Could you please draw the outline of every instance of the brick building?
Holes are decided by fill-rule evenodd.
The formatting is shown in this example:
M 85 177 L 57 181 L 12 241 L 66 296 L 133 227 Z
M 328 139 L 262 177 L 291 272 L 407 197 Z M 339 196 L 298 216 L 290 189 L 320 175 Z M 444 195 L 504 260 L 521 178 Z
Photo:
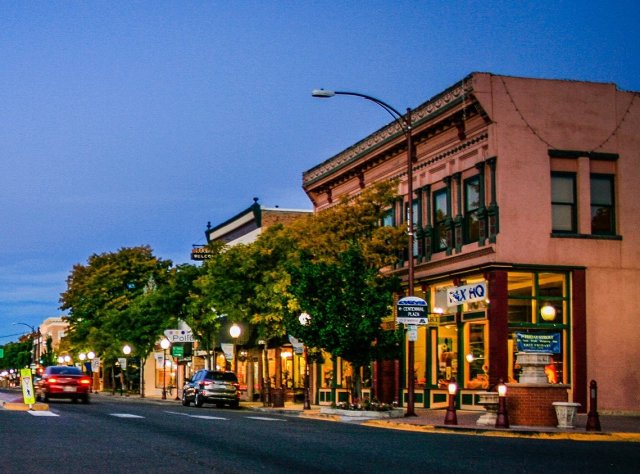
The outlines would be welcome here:
M 553 341 L 553 370 L 549 381 L 567 386 L 569 398 L 587 408 L 589 380 L 597 380 L 599 388 L 599 409 L 640 413 L 640 371 L 634 362 L 640 358 L 640 312 L 634 300 L 640 286 L 640 105 L 638 93 L 619 90 L 615 84 L 510 77 L 484 73 L 473 73 L 412 111 L 412 135 L 415 151 L 412 205 L 416 234 L 414 252 L 415 295 L 423 297 L 432 309 L 439 308 L 443 312 L 418 330 L 415 352 L 415 406 L 440 407 L 446 400 L 446 383 L 454 378 L 460 387 L 462 407 L 474 407 L 477 391 L 485 390 L 501 379 L 517 384 L 519 376 L 515 355 L 520 337 L 547 338 Z M 318 212 L 328 208 L 346 195 L 354 196 L 373 182 L 398 178 L 400 199 L 389 212 L 385 223 L 400 225 L 408 215 L 406 137 L 398 122 L 393 122 L 303 174 L 303 186 Z M 379 361 L 374 370 L 372 391 L 406 399 L 407 357 L 398 363 Z M 474 288 L 483 297 L 456 299 L 452 295 Z M 407 281 L 407 253 L 394 270 Z M 348 107 L 334 101 L 331 106 Z

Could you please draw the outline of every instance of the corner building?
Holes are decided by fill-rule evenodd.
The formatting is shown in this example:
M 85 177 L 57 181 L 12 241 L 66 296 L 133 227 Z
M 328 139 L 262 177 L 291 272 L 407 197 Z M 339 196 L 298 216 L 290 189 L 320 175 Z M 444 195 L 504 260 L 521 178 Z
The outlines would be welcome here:
M 640 289 L 640 102 L 637 92 L 621 91 L 613 84 L 511 77 L 475 72 L 412 111 L 412 135 L 415 148 L 413 167 L 413 196 L 407 197 L 407 163 L 406 136 L 395 121 L 303 174 L 303 186 L 318 212 L 331 207 L 344 196 L 355 196 L 375 181 L 399 179 L 399 200 L 389 211 L 383 224 L 405 225 L 409 200 L 414 209 L 414 294 L 426 300 L 432 313 L 428 326 L 420 326 L 414 352 L 415 406 L 445 407 L 448 381 L 457 380 L 462 408 L 476 407 L 477 393 L 493 387 L 500 379 L 516 384 L 520 375 L 515 355 L 522 340 L 551 343 L 543 346 L 553 352 L 553 364 L 547 369 L 549 382 L 566 385 L 570 400 L 582 404 L 581 411 L 588 410 L 590 380 L 598 381 L 598 410 L 640 413 L 640 371 L 636 363 L 640 355 L 639 309 L 636 299 Z M 375 362 L 370 391 L 381 399 L 406 401 L 409 369 L 405 350 L 401 360 Z M 390 271 L 396 273 L 407 283 L 408 251 Z

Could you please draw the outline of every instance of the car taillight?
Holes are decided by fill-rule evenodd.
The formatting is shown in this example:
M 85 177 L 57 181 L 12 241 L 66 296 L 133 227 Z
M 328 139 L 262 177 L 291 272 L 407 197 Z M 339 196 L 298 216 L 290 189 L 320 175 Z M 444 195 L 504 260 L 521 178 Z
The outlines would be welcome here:
M 57 383 L 57 379 L 54 377 L 50 377 L 52 378 L 45 379 L 46 383 Z
M 90 385 L 91 383 L 91 379 L 87 377 L 84 377 L 80 379 L 79 383 L 82 385 Z

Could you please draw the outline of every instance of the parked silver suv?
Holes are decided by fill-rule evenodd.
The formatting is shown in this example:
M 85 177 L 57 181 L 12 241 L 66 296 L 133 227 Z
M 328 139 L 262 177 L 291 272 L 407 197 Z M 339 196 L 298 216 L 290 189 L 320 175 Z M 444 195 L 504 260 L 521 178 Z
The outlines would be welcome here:
M 192 401 L 196 407 L 200 407 L 205 403 L 214 403 L 218 408 L 222 408 L 226 403 L 233 408 L 238 408 L 240 394 L 238 380 L 235 373 L 228 371 L 218 371 L 203 369 L 195 373 L 193 377 L 187 380 L 183 390 L 182 401 L 182 406 L 189 406 Z

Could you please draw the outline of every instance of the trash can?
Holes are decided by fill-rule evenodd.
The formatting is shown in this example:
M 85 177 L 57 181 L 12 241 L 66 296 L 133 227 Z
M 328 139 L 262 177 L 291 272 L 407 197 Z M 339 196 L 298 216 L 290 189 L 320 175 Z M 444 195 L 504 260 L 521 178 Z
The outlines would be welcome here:
M 284 407 L 284 389 L 280 388 L 275 388 L 271 390 L 271 396 L 273 405 L 272 406 L 277 408 L 280 407 Z

